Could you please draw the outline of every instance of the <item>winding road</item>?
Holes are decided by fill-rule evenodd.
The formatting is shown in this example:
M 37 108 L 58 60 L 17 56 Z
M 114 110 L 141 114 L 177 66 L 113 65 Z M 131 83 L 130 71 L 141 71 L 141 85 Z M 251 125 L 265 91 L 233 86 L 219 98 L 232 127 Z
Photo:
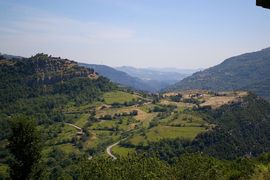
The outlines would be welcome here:
M 115 159 L 116 161 L 117 157 L 113 155 L 111 150 L 112 150 L 113 147 L 117 145 L 122 141 L 126 139 L 127 139 L 127 137 L 123 139 L 122 139 L 115 143 L 111 145 L 106 148 L 106 151 L 109 156 L 113 158 L 114 161 Z
M 79 127 L 73 124 L 69 123 L 63 123 L 65 124 L 73 127 L 82 132 L 82 128 Z
M 114 161 L 115 159 L 116 161 L 117 157 L 113 155 L 111 151 L 114 146 L 118 145 L 121 141 L 121 140 L 111 145 L 106 148 L 106 151 L 109 156 L 113 158 Z
M 112 154 L 112 148 L 117 145 L 122 141 L 128 138 L 123 138 L 125 139 L 122 139 L 115 143 L 111 145 L 106 148 L 106 153 L 111 157 L 112 157 L 113 160 L 115 160 L 118 158 Z M 63 123 L 70 126 L 71 126 L 75 128 L 80 132 L 83 132 L 82 128 L 79 127 L 73 124 L 69 123 Z M 87 159 L 91 160 L 92 158 L 92 156 L 88 156 L 90 157 Z

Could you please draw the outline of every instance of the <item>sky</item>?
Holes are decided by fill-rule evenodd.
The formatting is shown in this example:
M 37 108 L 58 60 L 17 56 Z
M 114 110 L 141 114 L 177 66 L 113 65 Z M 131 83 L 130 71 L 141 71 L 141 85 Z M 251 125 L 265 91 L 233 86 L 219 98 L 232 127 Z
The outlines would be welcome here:
M 3 53 L 28 57 L 41 52 L 55 56 L 87 63 L 103 64 L 113 66 L 154 67 L 158 68 L 169 67 L 185 69 L 207 68 L 218 64 L 229 57 L 270 47 L 270 10 L 255 6 L 255 0 L 228 0 L 224 1 L 206 0 L 88 0 L 0 0 L 0 52 Z

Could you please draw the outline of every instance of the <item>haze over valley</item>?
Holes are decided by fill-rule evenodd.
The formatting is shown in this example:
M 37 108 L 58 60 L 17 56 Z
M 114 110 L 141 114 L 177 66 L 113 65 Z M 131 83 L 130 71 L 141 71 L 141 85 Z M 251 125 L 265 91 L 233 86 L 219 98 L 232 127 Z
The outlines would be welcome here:
M 228 179 L 268 180 L 270 176 L 270 53 L 269 35 L 270 3 L 266 0 L 247 0 L 216 2 L 208 0 L 199 2 L 195 0 L 185 1 L 169 0 L 171 1 L 97 0 L 80 1 L 60 0 L 54 2 L 29 0 L 23 1 L 0 1 L 0 156 L 0 179 L 28 180 L 33 179 L 114 179 L 136 179 L 162 179 L 197 180 Z

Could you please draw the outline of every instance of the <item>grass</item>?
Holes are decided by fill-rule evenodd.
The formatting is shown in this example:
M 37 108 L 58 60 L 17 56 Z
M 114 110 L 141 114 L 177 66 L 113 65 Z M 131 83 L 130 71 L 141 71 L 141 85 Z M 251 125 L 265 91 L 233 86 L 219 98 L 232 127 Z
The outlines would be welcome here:
M 65 116 L 65 122 L 74 123 L 76 119 L 78 119 L 80 115 L 78 114 L 67 114 L 63 115 Z
M 129 107 L 113 108 L 104 109 L 97 112 L 97 115 L 98 117 L 102 115 L 114 115 L 116 113 L 124 113 L 124 112 L 128 113 L 132 111 L 137 109 L 137 108 L 130 106 Z
M 55 146 L 57 147 L 61 150 L 66 154 L 69 154 L 74 153 L 79 154 L 80 152 L 76 147 L 69 143 L 67 144 L 63 144 Z
M 138 115 L 133 117 L 122 117 L 121 119 L 105 120 L 93 123 L 88 129 L 90 136 L 83 144 L 83 150 L 93 149 L 97 149 L 103 154 L 105 154 L 105 150 L 103 151 L 107 146 L 122 139 L 125 132 L 130 135 L 128 131 L 132 131 L 134 135 L 127 140 L 132 144 L 137 145 L 148 145 L 148 142 L 154 142 L 166 138 L 171 139 L 178 138 L 193 139 L 200 133 L 206 131 L 205 128 L 200 126 L 205 123 L 199 115 L 191 113 L 185 113 L 185 110 L 190 108 L 189 104 L 171 102 L 169 100 L 160 102 L 166 104 L 173 104 L 177 105 L 177 109 L 175 109 L 171 116 L 165 118 L 159 121 L 161 124 L 148 130 L 149 124 L 158 113 L 152 112 L 148 112 L 156 105 L 152 104 L 145 104 L 141 106 L 133 106 L 114 108 L 110 106 L 104 109 L 99 108 L 102 104 L 101 102 L 89 103 L 78 107 L 71 103 L 67 104 L 65 111 L 66 112 L 65 117 L 67 121 L 82 128 L 86 124 L 89 117 L 89 110 L 95 108 L 96 108 L 96 116 L 97 118 L 103 115 L 113 115 L 117 113 L 128 113 L 134 110 L 138 110 Z M 64 153 L 68 154 L 72 152 L 81 152 L 76 147 L 69 143 L 72 138 L 76 137 L 77 130 L 75 128 L 68 125 L 62 125 L 58 123 L 49 126 L 49 130 L 42 126 L 42 130 L 51 134 L 56 132 L 56 136 L 47 141 L 46 144 L 48 148 L 44 151 L 47 154 L 53 146 L 60 148 Z M 104 103 L 108 104 L 129 102 L 142 97 L 138 95 L 120 91 L 112 91 L 104 94 Z M 130 153 L 134 153 L 136 151 L 132 148 L 127 148 L 117 145 L 112 150 L 114 154 L 121 156 L 126 156 Z M 141 128 L 144 128 L 144 135 L 138 134 L 143 132 Z
M 77 132 L 77 130 L 75 128 L 68 125 L 64 125 L 63 129 L 62 127 L 62 132 L 58 134 L 58 138 L 61 139 L 68 139 L 75 136 Z
M 120 91 L 114 91 L 112 92 L 108 92 L 103 95 L 104 99 L 104 102 L 107 104 L 119 103 L 130 102 L 130 101 L 138 99 L 138 96 L 128 93 Z
M 140 122 L 134 118 L 132 117 L 121 117 L 121 119 L 107 120 L 103 120 L 99 122 L 94 123 L 90 128 L 93 130 L 106 130 L 113 129 L 117 131 L 126 131 L 131 130 L 140 125 Z
M 47 146 L 43 148 L 42 153 L 42 157 L 48 157 L 51 152 L 53 151 L 53 148 L 56 148 L 60 150 L 65 154 L 68 155 L 73 153 L 78 154 L 80 154 L 81 153 L 78 148 L 77 148 L 70 143 L 65 143 L 67 144 L 63 144 L 52 146 Z
M 261 164 L 257 164 L 255 168 L 255 172 L 254 173 L 250 178 L 252 180 L 264 180 L 269 179 L 270 174 L 269 172 L 269 168 L 270 164 L 266 165 Z
M 205 100 L 207 101 L 201 104 L 202 108 L 204 106 L 210 106 L 214 109 L 216 109 L 222 106 L 222 105 L 229 104 L 229 103 L 234 101 L 238 98 L 235 96 L 221 96 L 217 97 L 211 97 L 208 99 Z
M 91 129 L 97 129 L 95 130 L 100 129 L 112 128 L 116 126 L 116 121 L 114 120 L 103 120 L 103 121 L 95 123 L 91 126 Z
M 98 145 L 111 140 L 112 142 L 112 143 L 117 141 L 120 140 L 121 137 L 120 134 L 116 134 L 116 133 L 112 131 L 102 130 L 93 130 L 89 131 L 93 134 L 93 136 L 85 142 L 85 147 L 88 148 L 94 148 L 98 146 Z
M 7 178 L 8 176 L 8 169 L 9 169 L 8 165 L 4 164 L 0 164 L 0 179 L 4 178 L 2 179 L 9 179 Z
M 196 127 L 196 126 L 198 127 L 206 123 L 201 117 L 195 115 L 189 114 L 185 114 L 182 113 L 178 114 L 172 115 L 176 117 L 172 118 L 167 119 L 169 120 L 168 125 L 172 126 L 176 126 L 180 125 L 181 126 L 187 126 L 192 127 L 190 126 Z
M 76 120 L 75 125 L 81 128 L 85 125 L 89 117 L 89 114 L 83 114 Z
M 45 134 L 51 134 L 51 135 L 47 140 L 45 143 L 47 145 L 54 145 L 60 142 L 70 140 L 73 138 L 71 137 L 75 137 L 77 131 L 75 128 L 65 124 L 57 123 L 55 123 L 49 126 L 45 125 L 43 125 L 37 126 L 38 131 L 39 131 Z
M 164 99 L 162 100 L 161 100 L 160 104 L 163 105 L 174 105 L 178 107 L 180 112 L 184 110 L 185 109 L 190 109 L 194 107 L 194 104 L 179 102 L 174 102 L 168 99 Z
M 136 145 L 136 146 L 140 144 L 147 145 L 146 138 L 141 135 L 136 135 L 132 137 L 128 140 L 131 144 Z
M 207 130 L 203 127 L 177 127 L 167 126 L 157 125 L 159 126 L 149 129 L 145 134 L 145 136 L 144 136 L 140 134 L 135 135 L 128 140 L 131 144 L 136 145 L 142 145 L 146 146 L 148 141 L 151 142 L 155 142 L 159 141 L 163 139 L 171 139 L 180 138 L 192 140 L 193 139 L 200 133 L 204 132 Z
M 139 109 L 147 113 L 151 110 L 152 110 L 155 105 L 153 104 L 145 104 L 143 105 L 138 107 Z
M 147 127 L 149 126 L 149 122 L 158 114 L 154 112 L 150 113 L 148 113 L 148 110 L 144 111 L 143 109 L 145 108 L 137 107 L 122 107 L 120 108 L 111 108 L 102 110 L 97 112 L 97 117 L 99 117 L 103 115 L 114 115 L 116 113 L 124 113 L 124 112 L 128 113 L 134 110 L 136 110 L 138 111 L 138 115 L 133 117 L 138 121 L 139 121 L 143 123 L 143 127 Z
M 159 126 L 152 128 L 146 133 L 146 136 L 149 141 L 158 141 L 162 139 L 173 139 L 178 138 L 189 139 L 191 140 L 195 138 L 198 134 L 203 132 L 206 131 L 205 128 L 201 127 L 179 127 L 163 126 L 159 125 Z
M 65 107 L 64 110 L 64 112 L 69 113 L 82 113 L 90 111 L 88 110 L 94 108 L 98 106 L 102 105 L 102 103 L 97 101 L 95 102 L 94 102 L 83 104 L 79 106 L 76 106 L 74 102 L 68 102 Z
M 112 153 L 119 156 L 123 157 L 127 157 L 127 156 L 135 153 L 135 148 L 127 148 L 117 145 L 116 147 L 115 145 L 112 149 Z
M 144 129 L 145 128 L 149 127 L 149 124 L 152 120 L 157 114 L 158 113 L 144 113 L 143 118 L 142 117 L 141 121 L 143 124 Z

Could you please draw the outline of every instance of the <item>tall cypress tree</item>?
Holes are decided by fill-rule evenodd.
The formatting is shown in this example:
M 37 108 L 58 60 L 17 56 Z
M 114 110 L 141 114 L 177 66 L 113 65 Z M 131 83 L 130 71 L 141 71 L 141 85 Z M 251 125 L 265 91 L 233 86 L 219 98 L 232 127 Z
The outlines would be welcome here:
M 9 143 L 8 148 L 10 152 L 13 156 L 13 160 L 10 164 L 10 177 L 13 179 L 18 179 L 22 180 L 29 179 L 32 172 L 34 168 L 37 164 L 40 158 L 40 153 L 41 149 L 40 142 L 40 135 L 36 129 L 36 125 L 34 120 L 29 118 L 25 116 L 17 116 L 10 121 L 11 132 L 11 136 L 9 138 Z

